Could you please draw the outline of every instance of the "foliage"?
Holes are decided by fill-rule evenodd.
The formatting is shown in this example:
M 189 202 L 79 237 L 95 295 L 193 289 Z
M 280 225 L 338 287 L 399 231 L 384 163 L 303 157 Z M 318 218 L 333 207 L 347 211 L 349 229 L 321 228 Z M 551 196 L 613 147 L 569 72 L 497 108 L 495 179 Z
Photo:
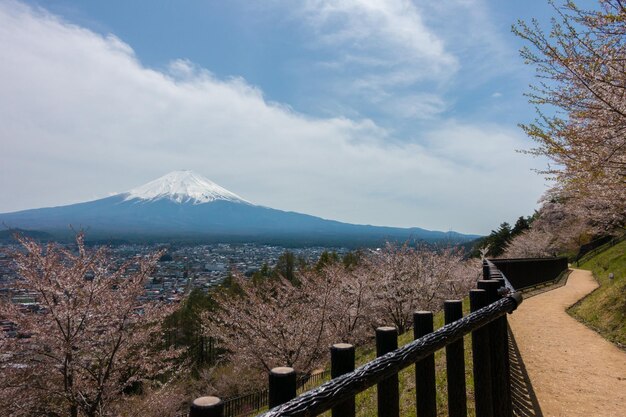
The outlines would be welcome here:
M 278 259 L 275 267 L 273 271 L 273 276 L 278 278 L 282 278 L 287 280 L 293 283 L 297 283 L 296 274 L 296 258 L 293 252 L 287 251 L 280 255 Z
M 492 231 L 487 240 L 488 244 L 488 250 L 487 255 L 494 257 L 498 257 L 503 253 L 504 249 L 511 238 L 511 227 L 507 222 L 503 222 L 500 226 L 496 231 Z
M 252 282 L 258 283 L 266 279 L 271 277 L 273 275 L 273 271 L 269 266 L 267 262 L 264 262 L 260 269 L 256 271 L 252 274 Z M 228 285 L 232 280 L 232 276 L 230 273 L 228 277 L 229 282 L 222 282 L 222 286 Z
M 526 217 L 520 216 L 517 220 L 512 230 L 511 231 L 511 235 L 514 236 L 524 232 L 525 231 L 529 229 L 533 219 L 530 217 Z
M 601 286 L 569 310 L 572 315 L 593 328 L 609 340 L 626 349 L 626 240 L 609 248 L 593 257 L 579 267 L 591 270 Z M 612 282 L 609 277 L 609 273 L 614 273 L 614 278 Z
M 484 256 L 491 257 L 499 257 L 504 253 L 509 243 L 516 237 L 528 230 L 534 220 L 534 216 L 525 217 L 520 216 L 512 229 L 508 222 L 502 222 L 497 230 L 492 230 L 489 235 L 479 240 L 471 253 L 472 257 Z
M 334 251 L 330 252 L 325 249 L 320 256 L 315 266 L 315 270 L 319 272 L 329 265 L 334 264 L 340 261 L 340 256 Z
M 263 263 L 262 267 L 252 274 L 252 280 L 257 283 L 258 283 L 269 278 L 278 278 L 285 279 L 297 285 L 297 272 L 308 270 L 308 265 L 306 259 L 300 256 L 296 257 L 294 253 L 287 250 L 280 255 L 274 268 L 270 268 L 267 262 Z
M 409 367 L 399 372 L 400 416 L 415 415 L 415 376 L 414 367 Z M 439 349 L 435 355 L 437 416 L 447 416 L 447 386 L 445 349 Z M 466 371 L 468 417 L 475 416 L 474 399 L 473 359 L 471 348 L 471 335 L 463 337 Z M 370 388 L 357 395 L 356 399 L 357 415 L 365 417 L 377 417 L 376 394 L 376 388 Z M 356 366 L 361 366 L 375 359 L 376 355 L 374 346 L 370 348 L 364 347 L 356 350 Z M 413 341 L 413 332 L 407 332 L 398 336 L 398 345 L 401 347 Z M 444 315 L 442 310 L 434 314 L 434 329 L 436 330 L 444 325 Z M 469 314 L 469 300 L 466 296 L 463 300 L 463 309 L 464 315 Z
M 431 310 L 439 307 L 444 299 L 455 298 L 466 293 L 472 283 L 478 278 L 477 273 L 482 270 L 473 262 L 463 262 L 462 253 L 452 249 L 434 251 L 421 247 L 413 248 L 388 244 L 383 250 L 377 251 L 364 260 L 364 266 L 360 273 L 366 275 L 370 283 L 373 299 L 371 317 L 375 326 L 394 324 L 401 334 L 412 326 L 412 315 L 415 310 Z
M 538 109 L 539 118 L 534 122 L 521 127 L 539 145 L 530 153 L 547 156 L 555 163 L 543 172 L 556 180 L 556 185 L 550 194 L 560 200 L 563 210 L 583 220 L 596 233 L 602 234 L 624 227 L 626 216 L 626 88 L 626 8 L 621 0 L 600 0 L 597 10 L 582 10 L 571 1 L 567 1 L 561 6 L 553 5 L 557 17 L 553 19 L 549 33 L 544 32 L 536 19 L 529 23 L 519 21 L 512 30 L 529 44 L 520 52 L 526 62 L 536 68 L 538 81 L 529 95 L 531 103 L 542 106 L 549 114 Z
M 355 250 L 357 251 L 352 251 L 348 252 L 343 256 L 342 261 L 343 264 L 346 269 L 352 269 L 356 267 L 360 264 L 363 254 L 360 250 Z
M 165 319 L 164 324 L 166 340 L 167 346 L 181 347 L 185 347 L 187 357 L 197 366 L 201 366 L 210 359 L 205 356 L 205 344 L 208 342 L 203 334 L 200 319 L 201 315 L 205 312 L 214 310 L 215 304 L 211 294 L 199 288 L 195 288 L 188 295 L 178 309 Z
M 538 258 L 555 256 L 556 249 L 553 245 L 554 241 L 553 235 L 538 228 L 532 228 L 516 236 L 507 246 L 504 252 L 504 257 L 509 258 Z
M 371 338 L 371 317 L 374 298 L 371 285 L 371 278 L 362 268 L 356 269 L 350 266 L 347 267 L 339 263 L 332 263 L 318 273 L 334 286 L 333 297 L 329 300 L 331 333 L 333 338 L 333 343 L 345 342 L 357 345 L 363 343 Z
M 572 213 L 570 209 L 565 208 L 563 202 L 555 197 L 550 198 L 544 198 L 542 206 L 535 214 L 534 219 L 530 224 L 529 229 L 511 238 L 504 249 L 503 256 L 511 258 L 518 257 L 547 257 L 551 256 L 573 254 L 577 253 L 580 246 L 590 241 L 594 236 L 586 221 L 581 217 Z
M 172 310 L 172 306 L 143 299 L 144 286 L 161 254 L 134 258 L 118 266 L 109 259 L 105 247 L 91 252 L 86 250 L 82 234 L 77 234 L 75 251 L 52 244 L 43 247 L 28 238 L 18 238 L 24 249 L 14 254 L 20 278 L 15 284 L 14 290 L 31 295 L 37 303 L 31 307 L 12 303 L 10 298 L 0 300 L 0 316 L 12 324 L 17 332 L 17 338 L 4 331 L 0 337 L 3 354 L 0 359 L 0 407 L 6 415 L 15 416 L 44 415 L 55 416 L 111 416 L 113 404 L 126 393 L 137 391 L 147 382 L 166 377 L 173 368 L 173 360 L 181 352 L 158 348 L 162 340 L 161 323 Z
M 424 247 L 412 248 L 405 246 L 388 245 L 380 250 L 360 254 L 358 263 L 349 262 L 346 266 L 336 258 L 319 270 L 315 268 L 297 272 L 295 283 L 281 276 L 255 281 L 235 274 L 233 281 L 241 291 L 235 295 L 226 292 L 216 293 L 215 300 L 219 306 L 213 313 L 204 315 L 203 321 L 207 334 L 219 338 L 231 365 L 247 375 L 246 383 L 256 374 L 263 381 L 267 371 L 276 366 L 291 366 L 301 373 L 309 373 L 326 362 L 328 358 L 328 345 L 342 341 L 359 345 L 372 338 L 374 328 L 380 325 L 396 325 L 402 333 L 411 326 L 412 314 L 415 309 L 436 309 L 444 299 L 457 298 L 466 292 L 481 270 L 476 261 L 464 262 L 461 253 L 451 249 L 433 251 Z
M 330 313 L 329 299 L 333 294 L 334 284 L 316 274 L 298 276 L 299 286 L 284 278 L 280 277 L 255 283 L 240 276 L 234 276 L 234 280 L 241 289 L 241 294 L 236 296 L 225 293 L 218 293 L 215 297 L 219 307 L 214 313 L 205 315 L 204 320 L 208 335 L 219 338 L 221 344 L 230 354 L 231 363 L 244 369 L 251 368 L 264 373 L 277 366 L 291 366 L 301 372 L 309 372 L 319 366 L 325 358 L 327 348 L 331 342 L 329 321 Z

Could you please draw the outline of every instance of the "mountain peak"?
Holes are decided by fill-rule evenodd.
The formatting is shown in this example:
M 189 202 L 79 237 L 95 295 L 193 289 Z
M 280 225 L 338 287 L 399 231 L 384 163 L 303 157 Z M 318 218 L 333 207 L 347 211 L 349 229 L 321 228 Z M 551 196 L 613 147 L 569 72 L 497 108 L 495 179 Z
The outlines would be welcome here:
M 224 200 L 234 202 L 249 203 L 249 202 L 202 176 L 190 170 L 180 170 L 171 172 L 163 176 L 127 192 L 125 200 L 131 200 L 135 199 L 146 200 L 151 200 L 168 199 L 180 203 L 184 203 L 189 202 L 195 204 L 207 203 L 218 200 Z

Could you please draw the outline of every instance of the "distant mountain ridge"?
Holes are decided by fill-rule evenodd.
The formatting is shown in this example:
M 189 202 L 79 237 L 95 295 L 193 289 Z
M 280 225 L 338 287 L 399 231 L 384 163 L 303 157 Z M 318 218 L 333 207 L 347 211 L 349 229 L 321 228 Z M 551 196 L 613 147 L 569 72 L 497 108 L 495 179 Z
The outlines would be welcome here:
M 90 238 L 162 241 L 170 240 L 202 242 L 251 242 L 293 245 L 371 246 L 390 241 L 464 242 L 477 237 L 453 232 L 431 231 L 419 228 L 400 228 L 350 224 L 299 213 L 284 211 L 256 205 L 191 171 L 174 171 L 162 177 L 124 193 L 98 200 L 58 207 L 43 208 L 0 214 L 0 222 L 10 227 L 42 231 L 60 237 L 66 237 L 72 234 L 70 227 L 84 229 Z
M 48 241 L 54 238 L 51 234 L 45 232 L 34 230 L 26 230 L 17 228 L 17 229 L 0 230 L 0 242 L 5 243 L 15 243 L 15 239 L 14 236 L 17 235 L 23 236 L 35 239 L 41 241 Z

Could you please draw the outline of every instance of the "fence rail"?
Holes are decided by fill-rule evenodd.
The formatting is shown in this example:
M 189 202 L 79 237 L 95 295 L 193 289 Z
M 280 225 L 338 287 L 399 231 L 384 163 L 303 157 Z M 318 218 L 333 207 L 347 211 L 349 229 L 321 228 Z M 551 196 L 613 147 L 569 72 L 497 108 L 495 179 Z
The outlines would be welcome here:
M 626 234 L 615 237 L 609 238 L 603 238 L 603 240 L 599 240 L 591 243 L 589 247 L 583 250 L 582 246 L 579 253 L 576 257 L 575 264 L 578 266 L 588 260 L 595 255 L 603 251 L 608 248 L 613 246 L 625 240 L 626 240 Z
M 260 417 L 299 416 L 315 416 L 332 409 L 334 417 L 354 417 L 354 401 L 355 395 L 378 383 L 378 416 L 398 417 L 398 372 L 411 365 L 416 365 L 416 403 L 420 408 L 420 416 L 436 416 L 435 381 L 433 355 L 438 349 L 446 348 L 448 381 L 448 415 L 463 417 L 467 415 L 467 406 L 465 398 L 465 381 L 463 344 L 458 342 L 471 332 L 474 361 L 475 398 L 477 415 L 488 417 L 512 417 L 512 408 L 506 313 L 512 313 L 522 301 L 521 295 L 494 262 L 485 261 L 483 268 L 483 279 L 477 282 L 478 289 L 470 291 L 471 313 L 464 317 L 458 309 L 460 301 L 446 302 L 446 325 L 432 332 L 432 312 L 416 312 L 414 317 L 416 340 L 397 349 L 397 332 L 395 328 L 378 328 L 377 333 L 377 358 L 350 372 L 354 367 L 354 347 L 346 344 L 334 345 L 331 351 L 331 359 L 333 379 L 296 397 L 297 384 L 294 371 L 290 368 L 275 368 L 270 374 L 270 385 L 265 398 L 270 409 Z M 228 415 L 223 403 L 213 397 L 203 397 L 194 401 L 189 417 L 207 417 Z M 339 361 L 340 350 L 345 359 Z M 202 402 L 213 405 L 205 407 Z M 351 355 L 344 354 L 351 350 Z
M 506 259 L 491 259 L 487 261 L 493 266 L 492 269 L 505 276 L 510 283 L 511 287 L 518 291 L 530 287 L 558 278 L 560 274 L 568 269 L 568 261 L 566 257 L 559 257 L 557 258 L 526 258 L 516 259 L 512 258 Z
M 240 395 L 224 399 L 223 401 L 224 413 L 224 417 L 245 417 L 253 415 L 263 408 L 268 406 L 269 402 L 269 389 L 266 388 L 261 390 L 255 391 Z M 307 391 L 320 385 L 325 380 L 330 378 L 330 370 L 325 370 L 309 375 L 302 375 L 297 378 L 296 392 L 301 393 Z
M 516 309 L 521 300 L 519 297 L 509 296 L 487 306 L 461 319 L 447 325 L 434 332 L 429 334 L 366 364 L 351 373 L 340 376 L 294 399 L 263 414 L 264 417 L 292 416 L 314 416 L 322 413 L 341 403 L 346 399 L 392 376 L 397 375 L 399 371 L 423 359 L 467 334 L 491 322 Z

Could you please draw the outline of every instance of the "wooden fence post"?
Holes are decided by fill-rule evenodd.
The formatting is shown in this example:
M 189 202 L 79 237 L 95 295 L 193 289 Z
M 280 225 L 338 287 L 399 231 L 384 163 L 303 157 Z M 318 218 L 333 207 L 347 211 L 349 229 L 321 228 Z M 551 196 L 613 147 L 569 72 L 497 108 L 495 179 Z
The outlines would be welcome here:
M 486 325 L 472 332 L 472 350 L 473 364 L 474 384 L 476 415 L 483 417 L 493 417 L 493 407 L 491 379 L 491 357 L 489 339 L 489 331 Z M 470 309 L 473 313 L 488 304 L 486 291 L 481 289 L 472 289 L 470 292 Z
M 467 417 L 466 387 L 465 378 L 465 367 L 463 338 L 451 343 L 446 346 L 446 363 L 447 375 L 448 397 L 448 415 L 451 417 Z M 462 300 L 446 300 L 444 303 L 444 310 L 445 324 L 450 324 L 462 318 Z
M 396 374 L 377 384 L 378 414 L 379 417 L 399 417 L 399 382 L 398 375 Z M 398 330 L 394 327 L 380 327 L 376 329 L 376 348 L 377 358 L 398 348 Z
M 224 403 L 218 397 L 210 396 L 206 396 L 197 398 L 193 401 L 190 407 L 189 417 L 224 417 Z
M 502 317 L 487 325 L 489 333 L 491 360 L 492 389 L 493 415 L 499 417 L 509 417 L 512 415 L 507 410 L 512 410 L 510 394 L 510 381 L 506 372 L 507 367 L 505 363 L 508 358 L 508 337 L 506 330 L 502 332 L 502 319 L 504 319 L 506 327 L 506 317 Z M 488 303 L 492 303 L 500 299 L 498 292 L 500 286 L 500 282 L 496 280 L 483 280 L 478 282 L 478 288 L 486 290 Z
M 276 367 L 271 370 L 269 374 L 269 408 L 272 408 L 282 404 L 296 397 L 296 374 L 293 368 L 287 367 Z
M 331 348 L 331 378 L 335 378 L 344 374 L 354 371 L 355 367 L 355 349 L 353 345 L 344 343 L 340 343 L 338 344 L 334 344 Z M 355 417 L 355 397 L 352 396 L 339 405 L 332 408 L 332 417 Z
M 502 375 L 501 378 L 504 383 L 500 391 L 503 399 L 501 404 L 503 416 L 508 417 L 512 417 L 513 412 L 512 407 L 511 381 L 510 372 L 509 344 L 508 331 L 508 323 L 507 316 L 505 315 L 495 321 L 498 326 L 499 337 L 501 341 L 499 345 L 500 349 L 497 355 L 500 358 L 499 363 L 499 371 Z M 505 288 L 505 282 L 504 278 L 495 278 L 498 283 L 498 288 Z
M 416 409 L 418 417 L 436 417 L 437 413 L 436 408 L 436 391 L 435 368 L 434 355 L 430 355 L 420 361 L 416 362 L 415 367 L 416 401 Z M 434 328 L 433 319 L 433 313 L 429 311 L 418 311 L 413 314 L 414 330 L 414 340 L 433 332 Z
M 494 280 L 479 280 L 477 284 L 478 289 L 482 289 L 486 291 L 487 295 L 487 303 L 489 304 L 494 302 L 499 299 L 498 290 L 499 285 L 498 281 Z
M 483 264 L 482 268 L 483 274 L 483 280 L 487 280 L 490 279 L 490 269 L 488 264 L 486 260 L 483 260 Z

